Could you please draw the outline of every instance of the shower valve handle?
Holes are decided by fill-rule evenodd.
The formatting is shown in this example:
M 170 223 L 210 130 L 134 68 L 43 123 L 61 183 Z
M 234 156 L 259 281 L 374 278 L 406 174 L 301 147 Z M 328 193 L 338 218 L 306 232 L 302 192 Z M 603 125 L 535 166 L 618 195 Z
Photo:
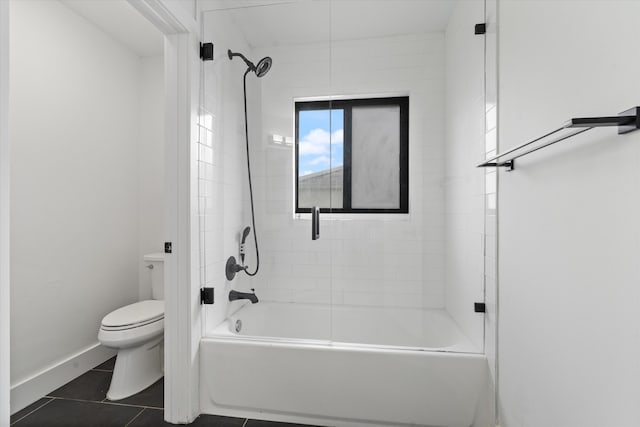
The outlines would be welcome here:
M 319 239 L 320 235 L 320 217 L 319 219 L 320 212 L 320 208 L 316 206 L 315 206 L 311 208 L 311 215 L 312 223 L 311 221 L 312 229 L 312 240 L 316 240 Z

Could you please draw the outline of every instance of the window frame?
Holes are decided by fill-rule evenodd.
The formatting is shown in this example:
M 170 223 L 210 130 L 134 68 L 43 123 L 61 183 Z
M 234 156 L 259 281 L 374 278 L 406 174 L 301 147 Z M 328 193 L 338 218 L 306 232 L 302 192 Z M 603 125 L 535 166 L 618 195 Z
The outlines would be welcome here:
M 343 110 L 344 133 L 343 138 L 344 155 L 343 160 L 343 208 L 320 208 L 320 213 L 369 214 L 409 214 L 409 96 L 397 96 L 395 97 L 368 98 L 310 101 L 295 101 L 295 183 L 294 187 L 295 195 L 295 213 L 310 213 L 312 208 L 302 208 L 298 206 L 299 168 L 299 111 L 326 110 Z M 352 208 L 351 204 L 352 134 L 352 108 L 366 106 L 388 106 L 396 104 L 399 108 L 399 179 L 400 183 L 399 196 L 399 208 L 395 209 L 383 208 Z

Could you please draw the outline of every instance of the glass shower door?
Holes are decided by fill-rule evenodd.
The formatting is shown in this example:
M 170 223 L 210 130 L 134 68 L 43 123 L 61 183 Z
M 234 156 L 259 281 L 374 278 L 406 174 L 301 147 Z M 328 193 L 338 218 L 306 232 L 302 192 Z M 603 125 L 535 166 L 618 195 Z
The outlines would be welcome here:
M 203 147 L 203 153 L 212 157 L 212 163 L 201 162 L 200 200 L 209 210 L 203 211 L 204 277 L 216 285 L 216 304 L 207 308 L 207 330 L 214 328 L 243 305 L 229 301 L 227 297 L 230 291 L 255 292 L 260 302 L 255 309 L 281 315 L 267 315 L 261 320 L 263 333 L 274 338 L 322 341 L 330 341 L 330 242 L 323 232 L 321 240 L 311 241 L 311 206 L 327 208 L 330 204 L 324 176 L 330 169 L 330 117 L 320 111 L 298 111 L 298 106 L 310 101 L 326 102 L 330 93 L 329 2 L 312 2 L 251 1 L 213 2 L 204 16 L 204 38 L 214 43 L 216 55 L 212 63 L 204 63 L 211 70 L 205 74 L 205 110 L 213 123 L 211 132 L 204 128 L 203 142 L 210 135 L 213 144 Z M 231 255 L 248 267 L 247 273 L 239 272 L 233 280 L 225 280 L 225 262 Z M 251 68 L 266 56 L 272 59 L 272 66 L 265 75 Z M 292 316 L 300 316 L 305 322 L 286 321 Z M 243 245 L 244 231 L 248 226 L 250 230 Z M 245 253 L 242 261 L 239 249 L 242 244 Z M 251 182 L 247 176 L 250 164 Z
M 473 303 L 484 301 L 483 225 L 485 176 L 474 168 L 474 161 L 483 157 L 484 86 L 483 41 L 463 31 L 468 22 L 483 22 L 483 2 L 450 3 L 445 10 L 432 10 L 432 1 L 332 1 L 308 2 L 251 1 L 213 2 L 204 16 L 203 36 L 215 44 L 215 61 L 204 63 L 204 92 L 201 108 L 198 181 L 202 283 L 216 288 L 216 305 L 206 308 L 207 330 L 213 329 L 240 307 L 227 299 L 230 291 L 255 292 L 259 300 L 299 311 L 308 322 L 289 323 L 285 337 L 360 345 L 481 352 L 484 315 L 473 312 Z M 225 263 L 231 255 L 248 269 L 231 280 L 225 280 Z M 411 18 L 437 13 L 444 18 L 428 30 Z M 311 240 L 312 207 L 320 207 L 320 239 Z M 272 66 L 265 75 L 255 68 L 263 57 L 272 57 Z M 467 109 L 452 126 L 451 114 L 461 114 L 444 108 L 445 104 Z M 389 14 L 398 14 L 403 19 L 383 20 Z M 462 99 L 456 89 L 464 86 L 467 92 Z M 250 193 L 247 163 L 252 177 Z M 251 229 L 242 245 L 247 226 Z
M 340 159 L 340 169 L 332 169 L 332 181 L 340 182 L 331 198 L 332 206 L 321 225 L 331 242 L 331 266 L 332 342 L 350 346 L 387 347 L 409 350 L 427 349 L 458 352 L 482 352 L 484 314 L 474 312 L 474 302 L 484 302 L 482 237 L 484 215 L 481 190 L 485 176 L 474 168 L 475 154 L 480 159 L 484 153 L 484 85 L 484 46 L 482 40 L 463 31 L 484 20 L 483 2 L 467 2 L 438 5 L 432 2 L 367 2 L 331 0 L 331 111 L 340 111 L 341 118 L 332 129 L 332 159 Z M 465 117 L 456 117 L 458 128 L 451 127 L 452 115 L 461 113 L 444 107 L 460 102 L 459 86 L 466 89 Z M 418 16 L 441 16 L 440 20 L 427 23 Z M 446 81 L 460 78 L 457 86 Z M 466 133 L 459 136 L 460 126 Z

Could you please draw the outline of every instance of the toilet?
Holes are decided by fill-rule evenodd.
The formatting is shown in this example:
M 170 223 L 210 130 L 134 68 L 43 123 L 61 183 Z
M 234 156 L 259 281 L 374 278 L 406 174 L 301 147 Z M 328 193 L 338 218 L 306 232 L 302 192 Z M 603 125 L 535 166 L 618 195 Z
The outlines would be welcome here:
M 107 393 L 107 399 L 114 401 L 126 398 L 143 390 L 154 383 L 163 376 L 164 303 L 164 281 L 163 264 L 164 254 L 159 253 L 144 255 L 144 260 L 150 270 L 152 287 L 152 299 L 142 301 L 122 307 L 106 315 L 101 322 L 98 339 L 103 346 L 117 349 L 117 357 L 109 389 Z

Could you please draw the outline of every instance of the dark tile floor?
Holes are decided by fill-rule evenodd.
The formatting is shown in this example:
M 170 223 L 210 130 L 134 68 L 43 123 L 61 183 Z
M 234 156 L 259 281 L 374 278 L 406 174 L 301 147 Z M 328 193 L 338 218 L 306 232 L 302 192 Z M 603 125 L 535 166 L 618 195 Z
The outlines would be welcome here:
M 107 401 L 106 396 L 114 366 L 115 357 L 80 376 L 27 407 L 11 416 L 11 426 L 66 427 L 151 427 L 172 425 L 165 422 L 163 416 L 164 388 L 162 379 L 136 395 L 114 402 Z M 202 415 L 189 425 L 199 427 L 303 427 L 303 425 L 208 415 Z

